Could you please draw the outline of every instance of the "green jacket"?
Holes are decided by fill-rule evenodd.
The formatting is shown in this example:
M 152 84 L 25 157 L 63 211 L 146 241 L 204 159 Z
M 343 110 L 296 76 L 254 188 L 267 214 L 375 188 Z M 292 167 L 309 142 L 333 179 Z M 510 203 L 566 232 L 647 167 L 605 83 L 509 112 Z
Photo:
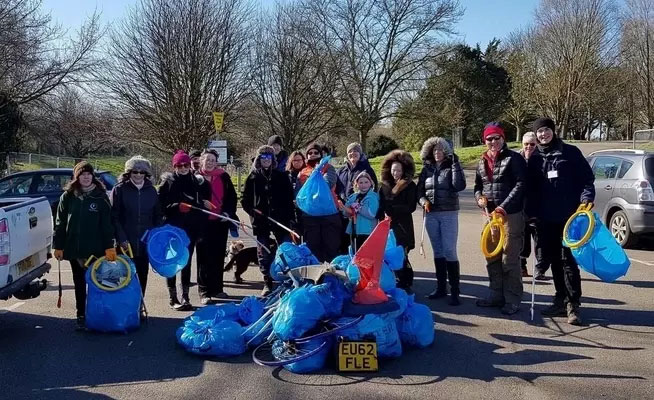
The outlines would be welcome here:
M 53 241 L 53 249 L 63 250 L 65 260 L 80 259 L 86 259 L 92 255 L 99 257 L 104 255 L 105 250 L 114 247 L 114 230 L 111 219 L 111 206 L 106 192 L 101 188 L 96 188 L 90 193 L 83 195 L 68 192 L 64 192 L 60 198 L 57 211 Z

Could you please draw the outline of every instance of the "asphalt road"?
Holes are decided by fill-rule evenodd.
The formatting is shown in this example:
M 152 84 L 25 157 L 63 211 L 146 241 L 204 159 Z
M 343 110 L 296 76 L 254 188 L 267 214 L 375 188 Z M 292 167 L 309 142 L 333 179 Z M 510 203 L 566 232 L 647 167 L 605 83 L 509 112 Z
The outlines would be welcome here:
M 651 244 L 640 249 L 627 251 L 633 263 L 627 276 L 612 284 L 603 283 L 583 272 L 583 317 L 586 324 L 580 327 L 568 326 L 564 318 L 543 318 L 538 311 L 545 307 L 553 294 L 553 285 L 549 282 L 536 285 L 536 311 L 534 321 L 530 321 L 531 278 L 525 278 L 525 292 L 521 312 L 506 318 L 498 310 L 480 309 L 474 305 L 475 298 L 484 295 L 487 285 L 485 265 L 479 250 L 479 234 L 483 221 L 472 201 L 471 190 L 463 192 L 458 249 L 462 267 L 462 306 L 449 307 L 446 300 L 430 301 L 423 298 L 435 286 L 430 245 L 425 242 L 426 260 L 415 249 L 410 256 L 416 272 L 415 287 L 418 301 L 426 303 L 433 311 L 436 332 L 434 345 L 426 349 L 405 348 L 403 356 L 395 360 L 381 360 L 379 374 L 341 374 L 329 367 L 319 374 L 295 375 L 282 369 L 270 369 L 253 364 L 249 354 L 231 359 L 203 359 L 187 353 L 175 343 L 174 332 L 187 314 L 168 310 L 164 279 L 151 273 L 146 300 L 151 315 L 149 323 L 130 335 L 83 333 L 74 331 L 74 298 L 69 264 L 63 265 L 64 294 L 63 307 L 57 310 L 56 272 L 47 276 L 53 285 L 37 299 L 26 301 L 11 300 L 0 304 L 0 398 L 11 399 L 168 398 L 219 399 L 337 399 L 374 398 L 395 399 L 438 398 L 477 399 L 481 398 L 532 399 L 652 398 L 654 391 L 654 279 L 654 257 Z M 261 287 L 258 269 L 252 266 L 247 273 L 245 285 L 226 284 L 231 300 L 239 300 L 244 296 L 258 293 Z M 416 235 L 419 241 L 421 213 L 415 213 Z M 193 287 L 192 302 L 199 303 Z

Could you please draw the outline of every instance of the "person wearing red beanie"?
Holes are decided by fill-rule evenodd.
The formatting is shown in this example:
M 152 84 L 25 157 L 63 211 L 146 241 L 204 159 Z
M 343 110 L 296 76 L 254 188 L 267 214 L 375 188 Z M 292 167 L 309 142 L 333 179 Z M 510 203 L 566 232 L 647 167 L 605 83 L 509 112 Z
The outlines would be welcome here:
M 503 314 L 510 315 L 515 314 L 519 309 L 523 292 L 520 259 L 524 230 L 523 204 L 526 187 L 526 162 L 520 154 L 509 149 L 505 142 L 505 134 L 499 123 L 491 122 L 483 129 L 483 138 L 487 148 L 478 163 L 475 181 L 474 193 L 479 207 L 492 214 L 501 217 L 506 231 L 506 238 L 502 250 L 498 256 L 487 259 L 487 268 L 489 276 L 489 296 L 485 299 L 479 299 L 476 304 L 481 307 L 500 307 Z

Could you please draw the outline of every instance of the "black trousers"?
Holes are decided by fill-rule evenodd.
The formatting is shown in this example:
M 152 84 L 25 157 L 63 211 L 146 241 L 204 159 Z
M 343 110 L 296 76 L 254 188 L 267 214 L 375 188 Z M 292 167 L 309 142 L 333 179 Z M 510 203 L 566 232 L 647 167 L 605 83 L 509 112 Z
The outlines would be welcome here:
M 86 272 L 86 268 L 82 267 L 85 260 L 72 259 L 74 260 L 70 260 L 73 278 L 76 305 L 77 317 L 84 317 L 85 315 L 86 298 L 87 292 L 85 276 Z
M 525 234 L 523 243 L 523 247 L 519 256 L 523 259 L 527 259 L 531 256 L 532 242 L 532 237 L 534 242 L 534 249 L 533 249 L 536 259 L 536 263 L 535 268 L 539 273 L 544 274 L 549 268 L 549 264 L 543 262 L 542 247 L 541 243 L 539 241 L 538 229 L 532 224 L 526 223 L 525 226 Z
M 342 237 L 341 234 L 341 218 L 339 214 L 315 217 L 306 215 L 303 217 L 304 231 L 304 238 L 307 245 L 312 252 L 320 262 L 329 262 L 338 255 Z
M 223 292 L 223 271 L 230 223 L 226 223 L 218 220 L 210 220 L 205 226 L 196 244 L 197 250 L 197 274 L 198 290 L 200 297 L 208 297 L 215 296 L 219 293 Z
M 271 244 L 273 240 L 271 236 L 271 232 L 267 232 L 263 233 L 258 233 L 256 237 L 258 241 L 272 251 L 269 253 L 257 244 L 257 255 L 260 271 L 264 278 L 270 277 L 270 268 L 275 257 L 275 253 L 271 248 Z M 285 242 L 290 242 L 291 240 L 290 236 L 286 231 L 274 230 L 272 233 L 277 244 L 280 245 Z
M 186 232 L 190 240 L 188 248 L 189 252 L 189 258 L 187 263 L 185 267 L 180 271 L 182 287 L 190 288 L 191 266 L 192 260 L 198 237 L 197 233 L 188 231 Z M 167 279 L 167 284 L 168 288 L 176 288 L 176 276 Z
M 149 268 L 149 260 L 147 254 L 144 254 L 133 257 L 133 261 L 135 265 L 137 274 L 143 295 L 145 294 L 147 283 Z
M 579 268 L 569 248 L 563 246 L 562 241 L 563 231 L 565 223 L 540 223 L 537 228 L 538 229 L 539 241 L 542 247 L 543 262 L 546 265 L 551 265 L 554 284 L 556 292 L 554 302 L 562 303 L 569 302 L 576 305 L 580 305 L 580 299 L 582 294 L 581 285 L 581 280 Z
M 414 277 L 414 273 L 411 265 L 409 261 L 408 255 L 410 250 L 405 246 L 404 249 L 405 254 L 403 268 L 395 271 L 395 275 L 397 279 L 397 287 L 404 289 L 410 288 L 413 284 Z

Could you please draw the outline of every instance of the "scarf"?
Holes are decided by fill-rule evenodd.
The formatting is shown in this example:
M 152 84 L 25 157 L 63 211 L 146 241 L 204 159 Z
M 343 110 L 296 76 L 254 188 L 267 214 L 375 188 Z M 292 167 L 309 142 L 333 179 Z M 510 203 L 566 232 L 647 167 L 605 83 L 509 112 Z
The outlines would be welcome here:
M 220 168 L 215 168 L 214 170 L 208 171 L 202 169 L 200 172 L 208 181 L 211 189 L 212 194 L 211 203 L 217 208 L 212 211 L 219 214 L 222 212 L 222 208 L 224 195 L 224 187 L 222 179 L 222 175 L 226 172 Z M 209 218 L 211 221 L 219 218 L 211 215 L 210 214 Z
M 402 178 L 395 182 L 393 187 L 388 183 L 382 183 L 381 189 L 383 193 L 386 198 L 392 199 L 396 196 L 403 190 L 407 187 L 410 181 L 407 179 Z
M 130 182 L 139 190 L 141 190 L 145 183 L 145 181 L 144 181 L 139 184 L 136 184 L 130 177 Z
M 493 176 L 494 166 L 497 159 L 501 151 L 497 153 L 498 154 L 494 157 L 490 156 L 487 151 L 485 151 L 482 156 L 484 161 L 484 165 L 487 177 L 489 181 L 489 182 L 493 182 Z
M 537 146 L 540 152 L 546 154 L 547 154 L 559 148 L 560 146 L 560 140 L 557 136 L 553 136 L 552 140 L 547 144 L 542 144 L 538 143 Z
M 80 187 L 79 191 L 76 191 L 75 194 L 78 198 L 83 198 L 86 196 L 90 195 L 96 188 L 97 187 L 95 183 L 92 183 L 91 185 L 86 188 Z

